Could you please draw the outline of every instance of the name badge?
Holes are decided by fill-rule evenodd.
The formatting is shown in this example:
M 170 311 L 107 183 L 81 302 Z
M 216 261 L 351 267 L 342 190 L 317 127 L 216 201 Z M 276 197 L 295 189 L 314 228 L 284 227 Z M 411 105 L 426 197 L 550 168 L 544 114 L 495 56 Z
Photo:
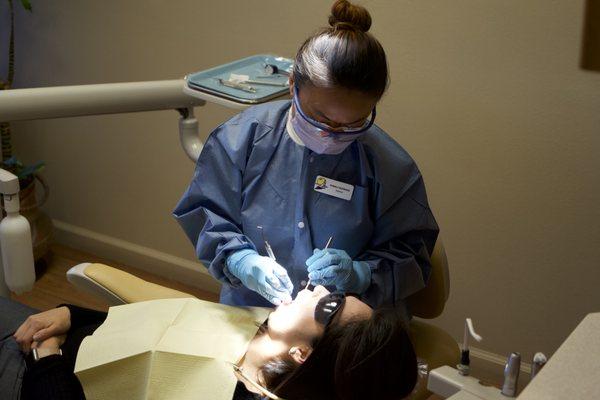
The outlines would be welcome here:
M 349 184 L 321 176 L 317 176 L 314 186 L 314 190 L 328 195 L 349 201 L 352 197 L 354 186 Z

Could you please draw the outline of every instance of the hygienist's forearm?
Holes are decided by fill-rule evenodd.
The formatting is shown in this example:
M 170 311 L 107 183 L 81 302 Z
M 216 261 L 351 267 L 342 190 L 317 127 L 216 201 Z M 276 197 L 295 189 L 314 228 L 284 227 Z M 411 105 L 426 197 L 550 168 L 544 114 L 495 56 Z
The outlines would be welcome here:
M 396 255 L 389 254 L 389 258 L 385 257 L 376 258 L 372 257 L 366 260 L 362 257 L 363 261 L 367 262 L 371 268 L 371 283 L 369 287 L 363 294 L 362 299 L 373 308 L 388 307 L 395 307 L 401 304 L 403 305 L 404 300 L 412 294 L 422 289 L 426 286 L 426 279 L 429 275 L 431 267 L 428 260 L 418 262 L 415 256 L 410 255 L 400 258 Z

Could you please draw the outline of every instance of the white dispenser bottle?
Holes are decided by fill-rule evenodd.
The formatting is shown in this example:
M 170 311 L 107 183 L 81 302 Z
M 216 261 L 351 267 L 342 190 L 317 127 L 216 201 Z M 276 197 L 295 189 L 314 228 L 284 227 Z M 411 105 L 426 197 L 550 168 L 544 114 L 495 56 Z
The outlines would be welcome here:
M 9 289 L 18 294 L 31 290 L 35 282 L 35 274 L 30 225 L 26 218 L 19 214 L 19 185 L 18 178 L 7 171 L 0 169 L 0 187 L 4 200 L 4 207 L 7 214 L 0 223 L 0 243 L 5 282 Z

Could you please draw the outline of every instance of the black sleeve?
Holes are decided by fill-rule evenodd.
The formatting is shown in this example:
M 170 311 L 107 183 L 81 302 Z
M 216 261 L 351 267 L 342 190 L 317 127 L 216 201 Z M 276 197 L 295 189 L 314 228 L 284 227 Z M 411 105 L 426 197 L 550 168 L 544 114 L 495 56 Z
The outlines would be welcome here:
M 59 355 L 53 355 L 45 357 L 34 363 L 28 361 L 27 370 L 24 374 L 21 389 L 21 400 L 36 400 L 40 399 L 57 400 L 85 400 L 85 396 L 81 385 L 77 378 L 68 365 L 67 360 Z
M 71 325 L 65 342 L 61 347 L 63 355 L 46 356 L 37 362 L 33 362 L 29 356 L 27 360 L 27 369 L 23 377 L 21 389 L 21 400 L 41 399 L 56 400 L 75 400 L 86 399 L 81 385 L 73 371 L 77 353 L 82 340 L 87 336 L 92 334 L 106 319 L 107 313 L 88 309 L 69 304 L 62 304 L 57 307 L 66 306 L 70 312 Z
M 245 386 L 242 382 L 238 381 L 236 385 L 236 386 L 232 400 L 261 400 L 262 398 L 261 396 L 248 391 Z
M 62 304 L 56 307 L 66 306 L 70 310 L 71 327 L 70 331 L 84 326 L 91 325 L 99 325 L 103 323 L 107 316 L 106 312 L 97 311 L 69 304 Z
M 65 341 L 61 347 L 66 365 L 73 371 L 77 354 L 81 343 L 86 336 L 92 335 L 95 330 L 103 323 L 107 316 L 107 313 L 89 309 L 69 304 L 62 304 L 57 307 L 65 306 L 69 309 L 71 317 L 71 325 Z

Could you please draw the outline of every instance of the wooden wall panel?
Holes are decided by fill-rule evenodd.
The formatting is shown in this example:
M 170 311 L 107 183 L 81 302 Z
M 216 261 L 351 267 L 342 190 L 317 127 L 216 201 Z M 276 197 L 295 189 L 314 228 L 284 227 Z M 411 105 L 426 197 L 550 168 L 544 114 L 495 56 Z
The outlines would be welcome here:
M 600 0 L 587 0 L 586 3 L 584 29 L 581 63 L 581 67 L 584 69 L 596 71 L 600 71 Z

